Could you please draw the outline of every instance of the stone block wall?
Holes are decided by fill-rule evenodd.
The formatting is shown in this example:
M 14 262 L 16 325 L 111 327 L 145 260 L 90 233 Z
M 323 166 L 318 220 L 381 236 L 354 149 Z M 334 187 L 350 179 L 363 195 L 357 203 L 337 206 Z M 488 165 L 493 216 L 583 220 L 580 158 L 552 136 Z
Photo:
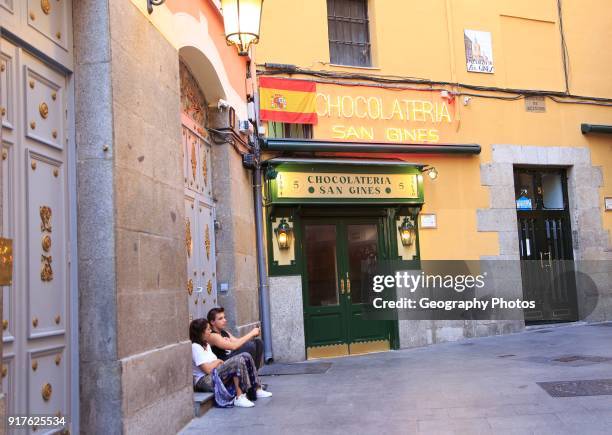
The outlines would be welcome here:
M 193 417 L 190 344 L 188 340 L 187 296 L 184 287 L 186 267 L 183 226 L 184 218 L 178 53 L 131 2 L 81 0 L 74 7 L 76 66 L 75 70 L 79 267 L 79 292 L 81 433 L 175 433 Z
M 184 245 L 184 230 L 183 169 L 181 143 L 179 63 L 177 51 L 131 2 L 112 0 L 110 4 L 110 32 L 114 135 L 113 158 L 115 209 L 117 320 L 117 354 L 121 364 L 123 427 L 125 433 L 173 433 L 192 418 L 191 348 L 188 339 L 187 295 L 184 286 L 187 267 Z
M 302 361 L 306 358 L 305 351 L 305 338 L 301 276 L 284 276 L 270 277 L 269 282 L 272 340 L 274 360 L 278 362 L 291 362 Z

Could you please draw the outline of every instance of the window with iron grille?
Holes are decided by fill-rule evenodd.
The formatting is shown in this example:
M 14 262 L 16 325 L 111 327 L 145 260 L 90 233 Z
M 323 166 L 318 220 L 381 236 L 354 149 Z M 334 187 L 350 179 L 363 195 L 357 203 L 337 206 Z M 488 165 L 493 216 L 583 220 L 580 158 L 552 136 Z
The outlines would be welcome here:
M 334 64 L 354 66 L 363 66 L 367 67 L 371 66 L 371 59 L 367 0 L 327 0 L 330 55 L 330 62 Z
M 283 138 L 306 139 L 312 139 L 313 135 L 313 127 L 309 124 L 293 124 L 280 122 L 268 121 L 268 138 Z

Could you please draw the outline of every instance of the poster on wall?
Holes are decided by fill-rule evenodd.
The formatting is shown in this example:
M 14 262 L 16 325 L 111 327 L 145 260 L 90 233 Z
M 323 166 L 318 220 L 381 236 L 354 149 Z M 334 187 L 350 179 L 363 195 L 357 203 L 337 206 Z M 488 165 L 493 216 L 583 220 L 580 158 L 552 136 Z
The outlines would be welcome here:
M 464 39 L 466 58 L 466 63 L 467 71 L 470 72 L 488 73 L 490 74 L 494 73 L 493 53 L 491 33 L 482 31 L 464 29 Z

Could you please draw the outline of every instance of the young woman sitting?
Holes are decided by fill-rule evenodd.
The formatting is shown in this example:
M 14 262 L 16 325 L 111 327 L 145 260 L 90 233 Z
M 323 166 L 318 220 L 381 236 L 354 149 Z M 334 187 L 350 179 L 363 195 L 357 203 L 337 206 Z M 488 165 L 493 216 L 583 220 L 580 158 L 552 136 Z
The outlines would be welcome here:
M 250 354 L 245 352 L 223 361 L 216 357 L 207 341 L 211 333 L 210 325 L 206 319 L 197 319 L 190 322 L 190 338 L 192 342 L 192 372 L 195 391 L 215 392 L 215 400 L 218 406 L 254 407 L 254 405 L 248 397 L 246 393 L 250 392 L 255 400 L 259 398 L 271 397 L 272 393 L 263 390 L 257 374 L 254 362 Z

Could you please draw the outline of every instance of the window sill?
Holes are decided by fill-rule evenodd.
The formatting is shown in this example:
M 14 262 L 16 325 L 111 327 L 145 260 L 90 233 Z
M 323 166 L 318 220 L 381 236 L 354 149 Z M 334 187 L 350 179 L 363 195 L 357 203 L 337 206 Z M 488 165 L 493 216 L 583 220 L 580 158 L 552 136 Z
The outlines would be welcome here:
M 381 68 L 380 67 L 368 66 L 370 67 L 364 66 L 345 65 L 328 63 L 329 66 L 333 67 L 350 68 L 354 69 L 373 70 L 381 70 Z

